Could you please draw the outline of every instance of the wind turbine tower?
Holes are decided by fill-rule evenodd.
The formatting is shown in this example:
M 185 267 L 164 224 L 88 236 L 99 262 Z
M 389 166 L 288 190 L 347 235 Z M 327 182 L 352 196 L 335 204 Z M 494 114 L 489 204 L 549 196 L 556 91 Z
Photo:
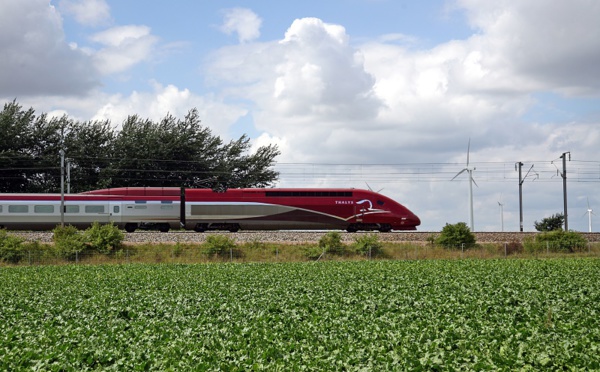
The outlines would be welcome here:
M 473 178 L 473 171 L 477 168 L 473 167 L 470 167 L 469 163 L 470 147 L 470 140 L 469 138 L 467 153 L 467 158 L 466 167 L 456 174 L 452 179 L 453 180 L 466 171 L 468 175 L 469 179 L 469 226 L 472 232 L 474 229 L 473 205 L 473 183 L 478 187 L 478 186 Z
M 592 215 L 595 215 L 592 210 L 589 203 L 589 197 L 587 200 L 587 212 L 586 212 L 588 215 L 588 230 L 591 234 L 592 230 Z
M 498 202 L 499 207 L 500 205 L 501 217 L 501 231 L 504 232 L 504 214 L 503 210 L 504 204 L 500 202 Z

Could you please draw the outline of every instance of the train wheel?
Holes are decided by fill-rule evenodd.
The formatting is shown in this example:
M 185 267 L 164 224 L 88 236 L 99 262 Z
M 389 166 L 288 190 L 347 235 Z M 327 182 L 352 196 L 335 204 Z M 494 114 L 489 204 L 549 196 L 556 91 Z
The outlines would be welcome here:
M 133 233 L 137 228 L 137 224 L 129 223 L 127 223 L 124 228 L 126 232 L 131 233 Z
M 158 229 L 160 232 L 164 232 L 165 233 L 169 231 L 170 230 L 170 226 L 167 224 L 159 224 Z
M 240 228 L 239 225 L 235 224 L 236 225 L 231 225 L 228 229 L 229 231 L 233 233 L 238 232 Z
M 206 231 L 206 228 L 207 226 L 203 224 L 198 224 L 194 227 L 194 231 L 197 232 L 201 233 Z
M 350 233 L 354 233 L 358 231 L 358 228 L 353 224 L 349 225 L 346 229 L 346 231 Z
M 380 228 L 379 229 L 380 232 L 389 232 L 393 229 L 392 228 L 389 224 L 382 224 Z

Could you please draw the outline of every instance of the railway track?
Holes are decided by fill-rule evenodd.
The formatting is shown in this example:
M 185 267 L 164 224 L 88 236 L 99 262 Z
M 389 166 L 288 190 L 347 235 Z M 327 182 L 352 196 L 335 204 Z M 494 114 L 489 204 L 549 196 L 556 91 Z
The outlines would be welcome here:
M 206 237 L 211 234 L 223 234 L 231 237 L 239 243 L 252 242 L 268 242 L 294 244 L 317 242 L 327 231 L 244 231 L 236 233 L 222 232 L 214 232 L 198 233 L 190 231 L 172 231 L 167 233 L 153 232 L 143 232 L 125 233 L 125 242 L 134 244 L 141 243 L 201 243 L 205 241 Z M 477 242 L 485 243 L 521 242 L 524 238 L 535 236 L 536 232 L 474 232 Z M 433 237 L 437 237 L 440 232 L 412 232 L 373 233 L 378 235 L 381 241 L 388 242 L 427 242 Z M 29 241 L 52 242 L 52 232 L 38 232 L 12 231 L 9 233 L 22 237 Z M 353 242 L 360 234 L 368 234 L 363 232 L 353 233 L 341 232 L 343 242 Z M 600 242 L 600 233 L 582 233 L 589 242 Z

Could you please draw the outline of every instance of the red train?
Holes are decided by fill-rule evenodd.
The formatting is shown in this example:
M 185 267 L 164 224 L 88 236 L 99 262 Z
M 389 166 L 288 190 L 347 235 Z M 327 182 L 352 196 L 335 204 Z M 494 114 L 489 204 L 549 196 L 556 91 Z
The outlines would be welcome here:
M 81 193 L 64 195 L 64 213 L 61 214 L 61 194 L 0 194 L 0 228 L 28 230 L 52 229 L 62 222 L 82 228 L 86 228 L 95 221 L 102 223 L 113 223 L 129 232 L 139 229 L 156 229 L 164 232 L 181 228 L 201 232 L 209 230 L 226 230 L 234 232 L 240 230 L 322 230 L 337 229 L 352 232 L 362 230 L 387 232 L 393 230 L 415 230 L 420 223 L 419 218 L 404 206 L 385 196 L 371 191 L 358 189 L 283 189 L 279 188 L 265 189 L 231 189 L 220 193 L 209 189 L 184 189 L 168 187 L 131 187 L 98 190 Z

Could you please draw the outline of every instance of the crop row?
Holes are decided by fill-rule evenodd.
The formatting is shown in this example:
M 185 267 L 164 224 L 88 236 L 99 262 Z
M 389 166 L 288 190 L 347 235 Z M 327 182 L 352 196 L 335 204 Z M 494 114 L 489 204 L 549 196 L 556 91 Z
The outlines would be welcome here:
M 331 262 L 270 264 L 128 265 L 22 267 L 0 268 L 0 370 L 84 370 L 100 369 L 133 370 L 475 370 L 550 369 L 600 369 L 600 259 L 552 259 L 548 260 L 451 260 Z

